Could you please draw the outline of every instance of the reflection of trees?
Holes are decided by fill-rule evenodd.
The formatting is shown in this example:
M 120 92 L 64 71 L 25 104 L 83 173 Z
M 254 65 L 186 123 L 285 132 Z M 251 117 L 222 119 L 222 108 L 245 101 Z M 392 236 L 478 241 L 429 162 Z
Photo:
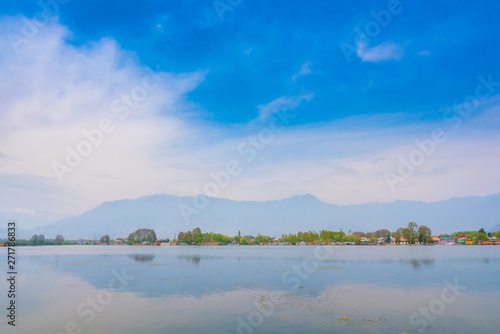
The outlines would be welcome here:
M 129 257 L 130 258 L 137 262 L 151 262 L 154 258 L 155 255 L 154 255 L 134 254 L 132 255 L 128 255 Z
M 418 269 L 424 266 L 425 266 L 429 267 L 433 265 L 435 261 L 434 259 L 412 259 L 409 261 L 413 268 Z
M 190 261 L 195 265 L 198 265 L 200 263 L 201 257 L 197 255 L 193 256 L 184 256 L 180 255 L 182 256 L 178 256 L 178 258 L 183 260 Z

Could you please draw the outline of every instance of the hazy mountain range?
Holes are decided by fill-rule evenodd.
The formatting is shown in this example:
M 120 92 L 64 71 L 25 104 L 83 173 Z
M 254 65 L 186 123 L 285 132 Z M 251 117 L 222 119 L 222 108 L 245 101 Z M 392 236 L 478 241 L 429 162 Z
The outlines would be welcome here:
M 22 214 L 16 218 L 21 229 L 18 233 L 18 238 L 28 238 L 35 234 L 44 234 L 46 238 L 53 238 L 59 233 L 67 239 L 98 238 L 106 234 L 113 238 L 124 237 L 139 228 L 153 228 L 160 238 L 171 238 L 180 232 L 200 227 L 203 233 L 211 231 L 234 235 L 239 231 L 244 235 L 261 233 L 270 236 L 279 236 L 283 233 L 294 233 L 301 231 L 325 229 L 351 231 L 372 231 L 383 228 L 394 230 L 412 221 L 429 226 L 434 234 L 447 233 L 463 230 L 478 230 L 484 227 L 487 231 L 500 230 L 500 193 L 484 197 L 465 197 L 430 203 L 414 201 L 398 201 L 391 203 L 375 203 L 341 206 L 323 202 L 311 195 L 296 196 L 288 199 L 268 201 L 238 201 L 216 198 L 208 198 L 208 205 L 204 208 L 197 209 L 193 201 L 202 201 L 204 197 L 180 197 L 162 194 L 143 197 L 136 199 L 127 199 L 104 203 L 80 215 L 58 220 L 53 223 L 32 229 L 26 229 L 28 218 L 35 219 Z M 187 220 L 183 219 L 180 209 L 192 213 Z M 4 212 L 0 214 L 4 221 L 8 218 Z M 5 237 L 5 228 L 0 233 L 0 237 Z

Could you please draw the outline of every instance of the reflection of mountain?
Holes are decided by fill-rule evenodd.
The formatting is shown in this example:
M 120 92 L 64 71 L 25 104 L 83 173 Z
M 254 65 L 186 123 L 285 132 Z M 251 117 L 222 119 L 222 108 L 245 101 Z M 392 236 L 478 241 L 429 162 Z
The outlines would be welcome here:
M 84 317 L 75 318 L 75 307 L 103 294 L 94 285 L 79 278 L 74 272 L 47 270 L 43 263 L 25 264 L 23 272 L 37 275 L 23 289 L 19 305 L 23 305 L 23 321 L 18 324 L 18 333 L 59 333 L 68 319 L 74 319 L 83 329 L 82 333 L 166 333 L 173 334 L 196 333 L 251 333 L 252 331 L 237 331 L 238 319 L 258 310 L 270 311 L 273 315 L 265 318 L 265 324 L 253 333 L 309 333 L 322 334 L 337 333 L 352 334 L 365 333 L 380 334 L 391 333 L 418 332 L 419 327 L 408 327 L 408 316 L 422 308 L 432 306 L 447 286 L 445 278 L 453 284 L 455 277 L 460 285 L 467 286 L 454 303 L 446 304 L 446 311 L 433 320 L 432 327 L 440 333 L 494 333 L 499 324 L 496 314 L 500 305 L 497 292 L 498 278 L 488 273 L 496 266 L 482 266 L 474 270 L 445 267 L 446 272 L 440 272 L 440 265 L 428 270 L 415 271 L 406 263 L 403 267 L 395 263 L 374 263 L 363 271 L 357 271 L 350 265 L 329 271 L 325 269 L 316 271 L 301 281 L 302 289 L 292 289 L 291 285 L 280 287 L 279 291 L 285 293 L 284 297 L 275 303 L 271 296 L 279 290 L 270 281 L 271 277 L 283 275 L 282 270 L 291 263 L 284 257 L 285 265 L 275 265 L 268 257 L 260 268 L 255 259 L 243 265 L 253 267 L 254 271 L 247 275 L 259 280 L 238 286 L 234 285 L 210 293 L 200 294 L 195 291 L 193 285 L 180 285 L 175 282 L 190 277 L 176 273 L 167 283 L 161 280 L 166 271 L 152 271 L 146 276 L 140 273 L 143 266 L 127 269 L 127 274 L 134 276 L 128 285 L 122 290 L 113 290 L 112 303 L 104 305 L 94 320 L 87 324 Z M 218 270 L 208 266 L 202 268 L 208 275 L 203 277 L 206 285 L 220 286 L 213 273 Z M 341 282 L 336 277 L 342 270 L 351 275 L 364 277 L 364 282 Z M 239 273 L 240 266 L 219 272 L 219 276 L 232 276 L 235 280 L 245 277 Z M 99 285 L 104 285 L 109 279 L 110 268 L 105 263 Z M 8 332 L 6 322 L 0 323 L 0 332 Z M 79 268 L 78 275 L 88 270 L 87 266 Z M 348 317 L 353 321 L 339 320 L 339 316 Z M 6 285 L 0 281 L 0 290 L 5 291 Z M 372 273 L 367 270 L 374 270 L 376 264 L 380 268 Z M 136 286 L 136 282 L 145 282 L 143 286 Z M 61 261 L 72 260 L 67 255 Z M 410 277 L 403 274 L 408 272 L 415 274 Z M 358 263 L 358 268 L 363 269 L 363 263 Z M 197 272 L 201 277 L 200 270 L 186 272 Z M 121 272 L 119 266 L 112 267 Z
M 302 230 L 338 229 L 371 231 L 385 227 L 393 231 L 411 221 L 429 226 L 435 234 L 466 230 L 479 230 L 482 226 L 486 229 L 500 223 L 498 212 L 500 205 L 500 194 L 483 197 L 455 198 L 440 202 L 430 203 L 407 201 L 397 201 L 393 203 L 372 203 L 360 205 L 341 206 L 325 203 L 310 195 L 300 196 L 282 200 L 255 202 L 210 198 L 208 206 L 201 210 L 196 209 L 187 222 L 181 217 L 180 208 L 193 207 L 194 197 L 179 197 L 167 195 L 153 195 L 131 200 L 122 200 L 105 203 L 81 215 L 61 220 L 52 224 L 32 230 L 51 239 L 60 233 L 67 239 L 92 238 L 107 234 L 113 238 L 124 237 L 139 228 L 154 228 L 159 238 L 172 238 L 180 231 L 184 231 L 198 226 L 205 232 L 212 231 L 236 235 L 239 229 L 244 234 L 255 234 L 260 233 L 272 236 L 279 236 L 283 233 L 296 233 Z
M 126 247 L 118 248 L 109 246 L 107 255 L 93 254 L 97 250 L 101 251 L 106 247 L 84 248 L 85 255 L 37 255 L 34 251 L 35 258 L 26 255 L 23 260 L 44 268 L 77 275 L 99 289 L 106 289 L 115 272 L 132 276 L 123 290 L 143 296 L 156 297 L 179 295 L 189 295 L 197 297 L 208 294 L 218 294 L 233 290 L 290 290 L 292 286 L 302 286 L 294 293 L 312 295 L 329 287 L 344 284 L 368 284 L 372 286 L 405 288 L 417 284 L 415 288 L 433 287 L 442 290 L 443 281 L 459 277 L 461 283 L 475 289 L 485 290 L 497 285 L 498 276 L 486 275 L 478 281 L 477 272 L 468 268 L 488 266 L 492 272 L 500 263 L 500 258 L 493 247 L 422 247 L 418 246 L 384 247 L 336 247 L 332 260 L 316 262 L 316 266 L 310 261 L 314 253 L 314 247 L 208 247 L 161 247 L 139 250 Z M 304 271 L 304 263 L 314 270 Z

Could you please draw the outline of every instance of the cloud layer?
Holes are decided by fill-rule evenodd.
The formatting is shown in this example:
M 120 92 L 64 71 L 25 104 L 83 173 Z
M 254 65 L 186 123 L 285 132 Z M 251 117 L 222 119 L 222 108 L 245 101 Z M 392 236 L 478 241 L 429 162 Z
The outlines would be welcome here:
M 407 113 L 357 116 L 328 122 L 305 125 L 290 125 L 279 131 L 269 130 L 276 112 L 285 111 L 300 117 L 300 113 L 314 108 L 314 92 L 283 95 L 254 106 L 255 121 L 230 125 L 207 121 L 205 116 L 216 111 L 206 110 L 189 97 L 189 93 L 197 90 L 212 75 L 207 69 L 186 73 L 168 73 L 159 68 L 150 69 L 140 63 L 134 53 L 124 50 L 110 37 L 80 46 L 71 44 L 71 33 L 62 25 L 55 23 L 44 28 L 16 54 L 6 38 L 0 41 L 0 77 L 9 79 L 0 81 L 0 96 L 3 102 L 0 112 L 0 177 L 2 210 L 43 211 L 78 213 L 106 201 L 158 193 L 193 195 L 212 180 L 210 175 L 223 170 L 229 161 L 237 161 L 243 169 L 220 193 L 220 197 L 244 200 L 268 200 L 310 193 L 327 202 L 345 204 L 403 199 L 431 201 L 457 196 L 492 194 L 500 190 L 498 134 L 498 100 L 493 98 L 483 103 L 468 117 L 457 116 L 462 122 L 458 128 L 453 128 L 454 123 L 440 117 L 417 123 L 407 121 L 412 118 Z M 386 179 L 386 172 L 398 173 L 402 158 L 408 160 L 414 151 L 420 149 L 416 142 L 430 139 L 435 129 L 444 129 L 448 140 L 437 144 L 434 151 L 391 191 Z M 358 45 L 358 55 L 365 61 L 375 62 L 401 58 L 402 52 L 395 43 L 387 43 L 372 47 Z M 68 152 L 80 149 L 88 155 L 80 154 L 81 162 L 64 173 L 61 183 L 54 170 L 54 161 L 68 167 Z M 1 35 L 22 29 L 21 18 L 1 18 Z M 82 141 L 92 142 L 86 134 L 101 127 L 104 119 L 110 131 L 94 138 L 99 143 L 86 148 Z M 294 79 L 310 73 L 310 63 L 305 63 Z M 242 148 L 255 150 L 255 158 L 249 162 Z M 268 138 L 258 137 L 267 129 Z

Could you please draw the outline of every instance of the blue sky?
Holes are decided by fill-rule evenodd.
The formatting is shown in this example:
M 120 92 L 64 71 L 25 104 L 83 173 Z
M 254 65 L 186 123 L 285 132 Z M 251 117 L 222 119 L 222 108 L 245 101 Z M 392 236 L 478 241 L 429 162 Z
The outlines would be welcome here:
M 206 117 L 222 123 L 247 122 L 255 117 L 255 106 L 276 96 L 291 95 L 311 91 L 315 93 L 315 99 L 299 110 L 298 123 L 321 122 L 356 114 L 395 112 L 423 113 L 436 110 L 461 100 L 475 84 L 477 76 L 486 73 L 497 73 L 500 68 L 497 58 L 500 23 L 495 19 L 500 5 L 492 1 L 482 6 L 466 1 L 401 1 L 401 12 L 392 16 L 390 23 L 371 42 L 372 46 L 389 41 L 398 44 L 404 53 L 400 60 L 365 62 L 353 55 L 351 63 L 347 63 L 339 47 L 340 42 L 355 44 L 355 31 L 374 19 L 369 12 L 387 9 L 387 1 L 330 2 L 324 1 L 308 3 L 301 1 L 276 2 L 262 1 L 243 1 L 231 11 L 224 12 L 221 22 L 211 1 L 184 1 L 180 2 L 146 1 L 140 3 L 121 1 L 72 1 L 61 7 L 60 22 L 73 33 L 70 43 L 81 45 L 107 37 L 115 39 L 123 49 L 134 52 L 141 64 L 171 72 L 188 72 L 204 69 L 210 71 L 206 79 L 189 97 L 207 110 Z M 35 1 L 20 1 L 3 5 L 5 14 L 30 16 L 41 9 Z M 291 77 L 309 61 L 311 74 L 292 82 Z
M 343 204 L 404 199 L 431 201 L 457 196 L 486 195 L 500 191 L 500 181 L 493 171 L 498 165 L 498 110 L 497 87 L 478 105 L 432 154 L 394 189 L 387 188 L 387 172 L 396 173 L 400 156 L 409 158 L 417 140 L 430 139 L 435 128 L 450 130 L 451 123 L 443 121 L 443 115 L 470 96 L 480 99 L 475 93 L 480 77 L 500 82 L 498 2 L 489 1 L 478 4 L 466 1 L 400 1 L 317 2 L 219 1 L 217 5 L 231 9 L 219 14 L 212 1 L 167 2 L 154 0 L 140 2 L 72 0 L 59 7 L 37 34 L 14 52 L 7 36 L 22 36 L 23 18 L 31 19 L 43 9 L 37 1 L 19 1 L 2 4 L 0 11 L 1 42 L 0 71 L 12 80 L 3 84 L 5 103 L 1 112 L 11 147 L 0 147 L 0 185 L 16 194 L 0 210 L 41 210 L 42 205 L 56 211 L 62 202 L 71 200 L 68 211 L 79 212 L 107 200 L 164 192 L 189 196 L 209 182 L 208 173 L 220 170 L 232 156 L 238 156 L 237 145 L 266 126 L 266 119 L 285 109 L 295 116 L 258 157 L 218 196 L 239 199 L 276 199 L 309 192 L 328 202 Z M 142 113 L 131 116 L 98 148 L 61 183 L 55 176 L 50 162 L 63 160 L 66 146 L 78 145 L 82 130 L 94 127 L 109 111 L 109 104 L 124 91 L 130 91 L 147 73 L 149 67 L 165 79 L 140 107 Z M 52 138 L 36 151 L 45 153 L 36 160 L 26 147 L 43 138 Z M 139 159 L 146 163 L 124 172 L 119 169 Z M 437 178 L 443 181 L 440 192 L 431 188 Z M 483 164 L 474 174 L 470 160 Z M 102 187 L 117 189 L 95 197 Z M 51 1 L 44 1 L 50 14 L 54 8 Z M 372 11 L 379 14 L 383 23 L 377 23 Z M 371 169 L 379 160 L 385 165 Z M 24 131 L 24 139 L 14 138 Z M 139 170 L 148 171 L 138 178 Z M 37 105 L 28 112 L 25 107 Z M 376 161 L 365 167 L 366 161 Z

